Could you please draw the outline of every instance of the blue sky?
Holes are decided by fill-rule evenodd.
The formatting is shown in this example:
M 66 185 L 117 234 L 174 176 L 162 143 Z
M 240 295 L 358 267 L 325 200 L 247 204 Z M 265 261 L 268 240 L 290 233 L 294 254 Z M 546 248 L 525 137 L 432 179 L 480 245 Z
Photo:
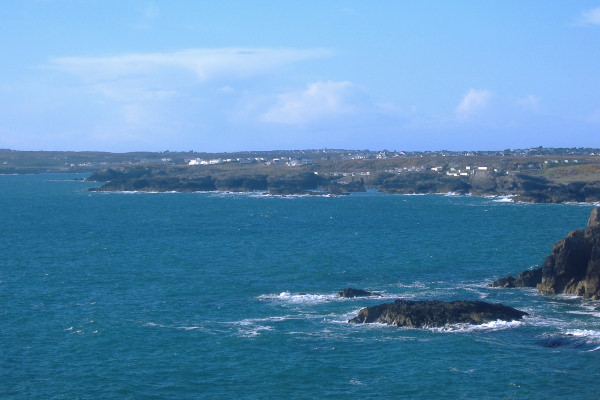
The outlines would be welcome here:
M 471 0 L 378 1 L 308 0 L 269 1 L 149 0 L 18 0 L 0 4 L 0 147 L 21 150 L 50 150 L 155 151 L 170 150 L 221 151 L 330 148 L 389 150 L 496 150 L 533 147 L 600 147 L 600 0 L 539 1 Z

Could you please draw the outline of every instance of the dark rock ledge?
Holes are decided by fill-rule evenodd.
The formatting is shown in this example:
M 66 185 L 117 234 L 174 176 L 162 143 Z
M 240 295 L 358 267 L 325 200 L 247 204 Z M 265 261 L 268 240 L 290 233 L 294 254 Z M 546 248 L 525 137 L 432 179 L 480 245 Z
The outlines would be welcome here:
M 543 266 L 538 269 L 521 273 L 515 278 L 510 276 L 498 279 L 489 286 L 496 287 L 536 287 L 541 294 L 557 294 L 561 293 L 572 294 L 595 300 L 600 299 L 600 207 L 596 207 L 592 211 L 586 228 L 573 231 L 554 245 L 550 255 L 546 257 Z
M 434 300 L 430 301 L 420 301 L 396 300 L 395 302 L 364 308 L 353 318 L 347 322 L 354 323 L 380 323 L 413 328 L 424 328 L 443 327 L 449 325 L 463 323 L 478 325 L 498 320 L 507 321 L 521 320 L 527 313 L 518 310 L 501 304 L 492 304 L 480 301 L 471 301 L 461 300 L 446 302 Z
M 337 297 L 352 298 L 357 297 L 361 297 L 380 296 L 379 294 L 359 289 L 351 288 L 344 288 L 342 291 L 337 293 Z

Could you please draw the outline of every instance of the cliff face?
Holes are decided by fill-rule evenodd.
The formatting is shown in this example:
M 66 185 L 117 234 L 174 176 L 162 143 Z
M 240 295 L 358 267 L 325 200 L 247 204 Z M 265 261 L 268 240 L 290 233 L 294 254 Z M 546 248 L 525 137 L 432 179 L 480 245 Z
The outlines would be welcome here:
M 600 299 L 600 208 L 595 208 L 592 212 L 585 230 L 577 230 L 569 233 L 567 237 L 555 244 L 550 255 L 546 258 L 542 268 L 542 281 L 536 286 L 540 292 L 546 294 L 564 293 L 578 295 L 593 299 Z
M 490 286 L 503 287 L 536 287 L 541 294 L 556 294 L 561 293 L 572 294 L 596 300 L 600 299 L 600 206 L 592 210 L 586 229 L 575 230 L 571 232 L 553 246 L 551 254 L 546 257 L 542 267 L 533 271 L 525 271 L 515 278 L 511 277 L 502 278 L 494 282 Z

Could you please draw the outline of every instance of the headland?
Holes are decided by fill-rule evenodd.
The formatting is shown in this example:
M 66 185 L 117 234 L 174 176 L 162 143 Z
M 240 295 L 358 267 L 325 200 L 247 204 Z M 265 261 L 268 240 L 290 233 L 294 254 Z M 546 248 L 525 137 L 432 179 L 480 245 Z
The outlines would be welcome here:
M 0 173 L 86 172 L 92 174 L 86 179 L 101 183 L 96 191 L 233 191 L 237 192 L 258 191 L 274 195 L 307 194 L 339 195 L 371 189 L 386 193 L 413 194 L 451 193 L 484 196 L 512 196 L 514 200 L 535 203 L 600 202 L 600 149 L 566 148 L 539 148 L 516 150 L 465 152 L 443 151 L 410 152 L 404 151 L 334 150 L 330 149 L 266 151 L 226 153 L 166 152 L 109 153 L 101 152 L 25 152 L 10 150 L 0 150 Z

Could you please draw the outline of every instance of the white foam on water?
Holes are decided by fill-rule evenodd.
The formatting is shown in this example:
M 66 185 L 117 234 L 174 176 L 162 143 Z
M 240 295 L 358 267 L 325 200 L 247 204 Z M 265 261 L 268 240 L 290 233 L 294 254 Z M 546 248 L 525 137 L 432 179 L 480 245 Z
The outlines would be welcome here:
M 272 327 L 268 326 L 262 326 L 258 325 L 260 326 L 253 326 L 252 329 L 239 329 L 238 333 L 243 337 L 254 337 L 258 336 L 264 331 L 272 331 L 273 329 Z
M 170 329 L 181 330 L 185 331 L 202 330 L 206 330 L 206 328 L 201 326 L 191 325 L 193 326 L 186 326 L 170 325 L 166 325 L 149 322 L 150 323 L 146 323 L 142 326 Z
M 486 198 L 490 199 L 494 202 L 503 203 L 513 203 L 515 195 L 508 195 L 504 196 L 486 196 Z
M 212 197 L 219 197 L 219 198 L 236 196 L 234 197 L 244 197 L 259 198 L 270 197 L 265 191 L 250 191 L 246 192 L 226 191 L 200 191 L 194 193 L 208 193 Z
M 280 301 L 282 302 L 294 304 L 300 304 L 304 303 L 311 304 L 317 304 L 335 300 L 336 295 L 330 294 L 325 295 L 321 294 L 295 293 L 285 291 L 278 294 L 272 294 L 262 295 L 258 296 L 259 299 L 264 300 Z
M 151 327 L 156 327 L 163 328 L 167 328 L 167 326 L 160 324 L 158 324 L 150 322 L 148 323 L 146 323 L 142 326 Z
M 194 330 L 203 329 L 202 327 L 198 326 L 183 326 L 181 327 L 176 327 L 176 329 L 182 330 L 186 330 L 186 331 L 190 330 Z
M 293 319 L 298 319 L 297 317 L 291 316 L 271 316 L 273 317 L 256 318 L 252 318 L 246 319 L 239 321 L 233 322 L 234 325 L 238 324 L 241 325 L 248 325 L 257 323 L 268 322 L 279 322 L 288 320 Z
M 432 328 L 427 328 L 430 330 L 436 332 L 465 333 L 487 331 L 495 331 L 513 328 L 524 325 L 524 321 L 509 321 L 495 320 L 497 321 L 492 321 L 482 324 L 453 324 L 442 327 Z
M 551 317 L 545 316 L 538 314 L 539 310 L 526 307 L 521 309 L 529 314 L 529 315 L 523 317 L 523 321 L 525 321 L 528 325 L 540 327 L 553 327 L 564 328 L 569 324 L 566 321 L 555 317 Z
M 589 315 L 595 317 L 600 318 L 600 312 L 584 311 L 567 311 L 567 313 L 572 314 L 585 315 Z
M 285 321 L 291 319 L 297 319 L 296 317 L 286 316 L 272 316 L 274 317 L 257 318 L 253 318 L 227 323 L 238 327 L 237 332 L 239 336 L 244 337 L 254 337 L 259 336 L 262 332 L 275 330 L 274 327 L 270 325 L 266 325 L 265 323 L 274 322 L 278 322 Z
M 362 386 L 366 386 L 367 385 L 363 382 L 359 380 L 355 379 L 352 379 L 348 382 L 352 385 Z
M 400 282 L 395 285 L 396 286 L 402 288 L 417 288 L 422 289 L 427 288 L 427 285 L 425 283 L 418 281 L 414 281 L 416 282 L 408 283 L 404 283 Z
M 475 372 L 477 370 L 475 369 L 462 370 L 455 368 L 450 368 L 448 369 L 452 372 L 466 373 L 470 374 Z
M 332 319 L 328 320 L 329 323 L 338 324 L 348 324 L 348 321 L 356 316 L 363 307 L 361 307 L 353 310 L 342 315 L 334 315 L 333 314 Z M 359 324 L 357 325 L 361 325 L 363 324 Z
M 591 329 L 561 329 L 561 333 L 552 335 L 553 334 L 545 334 L 542 336 L 549 340 L 549 347 L 562 347 L 576 349 L 585 352 L 592 352 L 600 350 L 600 331 Z
M 584 329 L 572 329 L 564 331 L 564 335 L 572 336 L 584 339 L 588 342 L 592 343 L 596 343 L 600 345 L 600 331 L 596 330 Z
M 340 297 L 335 293 L 326 294 L 296 293 L 292 293 L 288 291 L 285 291 L 278 294 L 264 294 L 256 297 L 261 300 L 277 301 L 290 304 L 308 304 L 312 305 L 335 301 L 378 300 L 393 300 L 408 297 L 405 295 L 400 295 L 378 292 L 378 295 L 374 296 L 351 297 L 353 298 Z

